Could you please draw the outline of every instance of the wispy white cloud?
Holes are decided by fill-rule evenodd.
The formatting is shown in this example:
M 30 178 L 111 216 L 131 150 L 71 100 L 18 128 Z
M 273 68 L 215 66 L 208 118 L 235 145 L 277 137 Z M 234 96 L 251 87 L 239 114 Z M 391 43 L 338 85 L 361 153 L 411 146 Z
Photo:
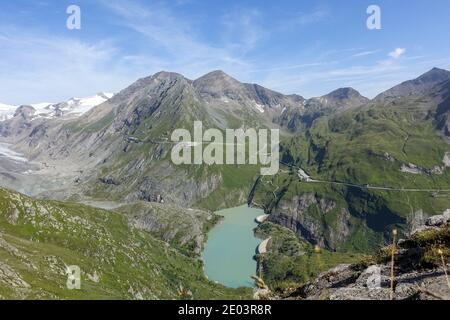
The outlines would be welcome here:
M 252 51 L 261 40 L 268 35 L 269 31 L 262 24 L 262 15 L 259 10 L 252 8 L 237 8 L 232 11 L 226 13 L 222 16 L 221 23 L 223 27 L 222 32 L 222 46 L 232 52 L 241 56 L 246 53 Z
M 196 77 L 214 69 L 220 68 L 237 73 L 242 68 L 248 66 L 249 62 L 241 58 L 243 51 L 248 49 L 257 42 L 260 36 L 257 30 L 253 26 L 253 20 L 258 15 L 256 11 L 243 12 L 240 16 L 235 17 L 234 24 L 239 23 L 245 31 L 239 33 L 238 41 L 220 46 L 216 46 L 206 41 L 202 41 L 189 22 L 176 17 L 169 7 L 163 4 L 143 5 L 137 2 L 129 1 L 102 1 L 104 5 L 119 17 L 119 23 L 151 41 L 153 46 L 159 47 L 165 51 L 167 61 L 170 61 L 171 69 L 184 74 L 189 77 Z
M 324 7 L 307 12 L 282 12 L 283 20 L 269 18 L 271 13 L 250 7 L 236 7 L 222 14 L 218 13 L 213 24 L 214 32 L 203 32 L 205 27 L 210 25 L 209 17 L 186 15 L 177 9 L 193 0 L 180 0 L 176 3 L 148 2 L 137 0 L 97 0 L 101 4 L 109 24 L 113 23 L 123 34 L 111 34 L 103 41 L 80 37 L 56 36 L 23 28 L 17 29 L 0 25 L 0 88 L 0 102 L 13 104 L 34 103 L 45 100 L 58 101 L 74 96 L 90 95 L 98 91 L 118 91 L 139 78 L 163 70 L 179 72 L 190 78 L 195 78 L 214 69 L 222 69 L 242 81 L 255 82 L 285 93 L 298 93 L 307 97 L 320 95 L 344 86 L 353 86 L 367 96 L 372 96 L 402 81 L 415 77 L 431 66 L 445 67 L 450 61 L 436 57 L 412 56 L 412 53 L 424 53 L 414 49 L 397 48 L 393 51 L 362 46 L 349 47 L 309 40 L 293 38 L 296 34 L 313 28 L 315 24 L 326 23 L 333 20 L 333 15 Z M 301 41 L 301 46 L 292 45 L 296 51 L 283 54 L 291 46 L 284 41 Z M 280 49 L 274 46 L 280 36 L 285 38 Z M 380 60 L 378 52 L 386 56 Z M 126 48 L 132 42 L 132 48 Z
M 265 27 L 270 30 L 272 34 L 276 36 L 281 34 L 295 30 L 300 33 L 315 25 L 322 23 L 326 21 L 331 17 L 331 13 L 329 9 L 325 7 L 319 7 L 321 8 L 316 8 L 310 11 L 282 11 L 283 19 L 280 24 L 280 21 L 273 22 L 270 16 L 266 16 L 265 23 Z
M 377 53 L 381 51 L 382 50 L 373 50 L 371 51 L 365 51 L 359 52 L 355 54 L 354 53 L 351 57 L 355 58 L 358 57 L 362 57 L 372 55 Z
M 400 59 L 390 58 L 363 65 L 348 65 L 344 67 L 335 68 L 342 63 L 338 61 L 332 65 L 320 65 L 302 71 L 301 73 L 284 70 L 276 70 L 267 73 L 262 82 L 262 84 L 276 90 L 286 93 L 300 93 L 306 97 L 318 96 L 323 95 L 339 87 L 353 87 L 358 90 L 364 95 L 369 97 L 373 97 L 385 90 L 403 81 L 414 78 L 429 69 L 430 63 L 423 63 L 427 66 L 422 65 L 416 61 L 413 67 L 407 59 Z
M 396 49 L 389 53 L 389 56 L 395 59 L 397 59 L 404 55 L 406 53 L 406 49 L 404 48 L 396 48 Z
M 322 7 L 323 8 L 317 8 L 314 10 L 307 12 L 292 12 L 286 13 L 286 18 L 283 22 L 284 28 L 291 28 L 297 26 L 305 26 L 322 22 L 330 17 L 331 15 L 330 11 L 326 8 Z
M 300 13 L 297 19 L 294 20 L 294 24 L 296 22 L 301 25 L 305 25 L 320 22 L 324 20 L 330 16 L 330 12 L 328 10 L 321 8 L 323 9 L 318 9 L 314 11 L 307 13 Z
M 70 38 L 36 34 L 6 26 L 2 26 L 0 35 L 2 43 L 0 50 L 0 86 L 2 90 L 0 101 L 12 104 L 28 104 L 51 100 L 55 101 L 64 100 L 73 96 L 91 95 L 99 91 L 117 91 L 134 81 L 139 74 L 138 67 L 128 61 L 120 55 L 120 49 L 111 41 L 105 41 L 93 44 Z
M 315 67 L 324 66 L 336 63 L 336 61 L 329 61 L 325 62 L 318 62 L 314 63 L 296 64 L 292 65 L 276 66 L 268 68 L 260 68 L 249 70 L 248 72 L 252 73 L 263 72 L 270 72 L 277 71 L 290 70 L 308 68 Z
M 158 45 L 165 49 L 170 57 L 170 64 L 174 70 L 194 78 L 214 69 L 222 69 L 238 77 L 246 78 L 248 73 L 260 72 L 270 68 L 256 68 L 252 59 L 247 57 L 248 53 L 256 49 L 260 41 L 266 40 L 278 32 L 299 27 L 303 27 L 326 20 L 331 14 L 326 8 L 319 8 L 309 12 L 303 12 L 289 13 L 282 23 L 274 23 L 257 9 L 250 7 L 238 7 L 223 14 L 220 21 L 221 29 L 215 43 L 210 41 L 204 41 L 196 33 L 189 21 L 180 19 L 167 5 L 161 3 L 144 5 L 136 1 L 109 1 L 103 0 L 102 3 L 119 17 L 119 23 L 149 39 L 153 44 Z M 277 69 L 298 69 L 306 66 L 306 64 L 294 64 L 290 65 L 271 67 Z
M 257 42 L 259 37 L 256 31 L 243 34 L 242 46 L 215 46 L 208 42 L 200 40 L 188 21 L 175 16 L 169 7 L 162 4 L 157 4 L 150 7 L 134 1 L 101 1 L 116 16 L 118 23 L 144 38 L 141 43 L 150 43 L 149 50 L 139 50 L 134 53 L 123 50 L 122 38 L 115 39 L 113 34 L 110 39 L 94 43 L 63 36 L 53 36 L 43 32 L 34 32 L 23 28 L 0 26 L 0 71 L 1 102 L 13 104 L 23 104 L 49 100 L 56 101 L 75 96 L 91 95 L 97 91 L 117 91 L 127 86 L 139 78 L 162 70 L 175 71 L 194 78 L 214 69 L 223 69 L 239 78 L 252 65 L 242 58 L 244 43 L 248 41 Z M 248 29 L 252 27 L 257 13 L 246 12 L 251 16 L 242 15 L 240 23 Z

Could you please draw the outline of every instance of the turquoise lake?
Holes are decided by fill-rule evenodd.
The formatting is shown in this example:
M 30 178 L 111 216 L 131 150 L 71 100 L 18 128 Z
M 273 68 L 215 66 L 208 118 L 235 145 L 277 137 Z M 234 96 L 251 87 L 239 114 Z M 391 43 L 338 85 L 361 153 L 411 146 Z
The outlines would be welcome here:
M 261 241 L 254 236 L 253 230 L 257 225 L 254 218 L 265 213 L 260 209 L 250 208 L 246 205 L 238 207 L 227 209 L 216 212 L 219 215 L 224 216 L 222 222 L 216 226 L 210 231 L 204 252 L 203 257 L 205 265 L 205 272 L 208 278 L 212 281 L 216 281 L 228 287 L 234 288 L 243 287 L 253 287 L 253 282 L 250 277 L 256 274 L 256 262 L 253 258 L 257 247 Z

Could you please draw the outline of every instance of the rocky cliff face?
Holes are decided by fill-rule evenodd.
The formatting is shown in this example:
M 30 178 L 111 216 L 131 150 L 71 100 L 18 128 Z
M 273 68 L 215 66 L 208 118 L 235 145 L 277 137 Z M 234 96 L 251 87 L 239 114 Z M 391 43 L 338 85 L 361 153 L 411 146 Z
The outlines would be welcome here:
M 316 244 L 324 248 L 334 250 L 342 243 L 346 240 L 350 232 L 350 214 L 348 210 L 344 208 L 338 208 L 335 201 L 323 198 L 313 193 L 306 193 L 306 194 L 295 196 L 290 200 L 281 200 L 273 210 L 270 216 L 269 221 L 282 225 L 292 230 L 300 237 L 305 239 L 311 243 Z M 331 230 L 324 223 L 326 215 L 335 210 L 337 215 L 337 224 L 335 228 Z

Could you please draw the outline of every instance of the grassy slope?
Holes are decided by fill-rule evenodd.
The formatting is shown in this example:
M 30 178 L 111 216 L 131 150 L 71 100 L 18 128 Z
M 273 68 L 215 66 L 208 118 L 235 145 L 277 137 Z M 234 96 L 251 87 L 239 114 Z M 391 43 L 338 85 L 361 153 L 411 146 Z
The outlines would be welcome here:
M 35 200 L 0 188 L 0 298 L 121 299 L 172 299 L 187 298 L 178 291 L 180 286 L 191 291 L 193 297 L 198 299 L 215 298 L 248 298 L 250 293 L 248 289 L 232 290 L 210 282 L 205 278 L 200 261 L 181 254 L 166 243 L 155 239 L 147 233 L 130 227 L 125 218 L 120 214 L 77 204 Z M 66 265 L 79 265 L 82 271 L 82 290 L 67 290 L 65 270 Z

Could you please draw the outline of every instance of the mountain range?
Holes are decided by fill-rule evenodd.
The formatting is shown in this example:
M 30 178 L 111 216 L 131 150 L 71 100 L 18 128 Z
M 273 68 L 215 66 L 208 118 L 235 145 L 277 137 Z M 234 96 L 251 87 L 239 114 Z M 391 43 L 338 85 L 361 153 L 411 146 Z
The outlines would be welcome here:
M 161 230 L 177 227 L 167 222 L 175 211 L 178 219 L 187 219 L 186 226 L 200 236 L 186 248 L 186 241 L 178 251 L 191 252 L 192 247 L 201 248 L 205 229 L 192 227 L 198 222 L 205 224 L 205 216 L 188 214 L 186 208 L 212 211 L 245 203 L 264 209 L 270 218 L 256 231 L 278 240 L 272 254 L 257 257 L 259 265 L 274 285 L 309 280 L 294 270 L 299 258 L 298 252 L 288 248 L 299 241 L 305 246 L 319 246 L 328 252 L 326 256 L 332 261 L 355 258 L 351 254 L 367 254 L 388 243 L 392 229 L 398 229 L 403 236 L 429 216 L 440 214 L 450 207 L 450 145 L 450 71 L 435 68 L 416 79 L 403 83 L 369 100 L 352 88 L 341 88 L 321 97 L 306 99 L 299 95 L 285 95 L 255 84 L 242 83 L 221 71 L 213 71 L 193 81 L 177 73 L 162 72 L 140 79 L 115 95 L 100 95 L 88 100 L 72 99 L 65 103 L 48 105 L 44 109 L 22 105 L 0 123 L 0 142 L 11 143 L 13 149 L 27 157 L 33 166 L 26 171 L 2 170 L 2 186 L 18 189 L 21 183 L 30 187 L 30 181 L 45 180 L 47 185 L 27 192 L 38 198 L 73 202 L 108 201 L 115 203 L 122 213 L 127 215 L 134 226 L 150 225 L 154 237 L 161 237 Z M 201 119 L 204 127 L 222 130 L 229 128 L 278 128 L 281 132 L 281 171 L 273 177 L 260 177 L 258 166 L 246 165 L 226 166 L 188 165 L 176 166 L 170 160 L 171 144 L 167 143 L 174 129 L 184 128 L 193 131 L 193 122 Z M 300 169 L 314 182 L 308 182 L 301 178 Z M 162 239 L 176 246 L 178 242 L 171 237 Z M 168 205 L 177 208 L 160 214 Z M 133 215 L 136 204 L 140 204 L 138 214 Z

